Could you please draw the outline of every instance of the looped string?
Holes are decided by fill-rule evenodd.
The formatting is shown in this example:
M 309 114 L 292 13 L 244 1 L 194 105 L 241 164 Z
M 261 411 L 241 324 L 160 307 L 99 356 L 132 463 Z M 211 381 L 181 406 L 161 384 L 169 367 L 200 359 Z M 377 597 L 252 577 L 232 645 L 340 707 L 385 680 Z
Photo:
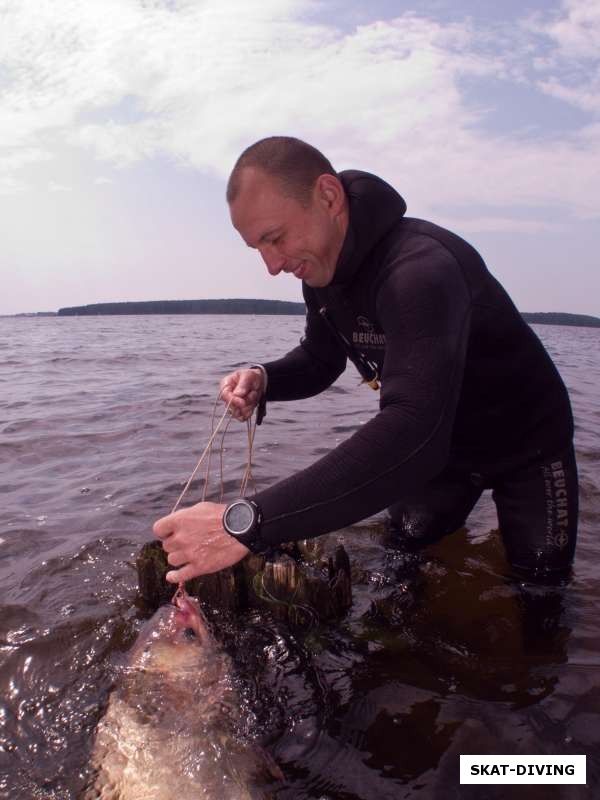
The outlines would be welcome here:
M 202 503 L 206 499 L 208 487 L 213 443 L 231 407 L 232 399 L 227 405 L 223 414 L 215 427 L 214 423 L 217 406 L 222 394 L 220 390 L 215 401 L 211 421 L 211 432 L 208 442 L 193 471 L 178 498 L 171 512 L 177 511 L 192 483 L 205 458 L 208 456 L 207 461 L 204 485 L 202 495 Z M 240 496 L 244 497 L 250 480 L 254 481 L 252 473 L 252 451 L 257 424 L 255 416 L 253 424 L 251 416 L 247 421 L 248 449 L 247 463 L 241 483 Z M 220 489 L 219 502 L 222 501 L 224 490 L 224 465 L 223 460 L 225 436 L 234 416 L 230 415 L 223 429 L 220 448 Z M 186 595 L 184 582 L 180 582 L 171 602 L 177 605 L 179 600 Z
M 207 454 L 210 454 L 213 442 L 218 432 L 220 427 L 228 413 L 232 402 L 232 400 L 230 400 L 226 408 L 215 429 L 212 433 L 206 446 L 196 466 L 172 509 L 171 513 L 175 513 L 188 490 L 202 463 Z
M 257 423 L 257 419 L 256 416 L 252 425 L 250 418 L 247 422 L 248 446 L 248 456 L 246 468 L 242 481 L 240 489 L 240 495 L 244 497 L 250 480 L 254 483 L 254 479 L 252 473 L 252 458 L 254 438 L 256 433 Z M 256 486 L 255 488 L 255 494 L 256 492 Z
M 176 591 L 174 595 L 172 596 L 171 601 L 172 604 L 179 608 L 179 601 L 183 599 L 186 595 L 184 583 L 180 582 Z

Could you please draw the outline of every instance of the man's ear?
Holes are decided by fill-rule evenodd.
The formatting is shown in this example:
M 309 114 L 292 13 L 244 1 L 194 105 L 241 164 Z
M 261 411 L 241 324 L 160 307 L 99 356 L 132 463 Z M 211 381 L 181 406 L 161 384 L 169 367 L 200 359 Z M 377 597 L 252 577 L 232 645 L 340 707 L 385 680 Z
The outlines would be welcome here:
M 336 176 L 329 174 L 322 174 L 317 179 L 315 187 L 317 199 L 321 203 L 331 212 L 336 216 L 342 209 L 345 202 L 345 193 L 342 185 L 340 181 Z

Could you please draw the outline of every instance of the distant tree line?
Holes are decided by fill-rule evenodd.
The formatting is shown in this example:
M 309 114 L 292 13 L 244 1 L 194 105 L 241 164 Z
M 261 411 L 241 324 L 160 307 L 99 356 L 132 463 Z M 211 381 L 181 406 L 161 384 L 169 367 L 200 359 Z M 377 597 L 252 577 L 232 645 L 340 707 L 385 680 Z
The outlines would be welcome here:
M 62 316 L 101 315 L 191 314 L 233 314 L 304 315 L 306 306 L 302 302 L 256 299 L 216 299 L 214 300 L 173 300 L 103 303 L 61 308 L 57 313 Z M 523 312 L 522 315 L 527 323 L 592 327 L 600 327 L 600 318 L 594 316 L 556 312 Z
M 135 315 L 158 314 L 257 314 L 280 315 L 305 315 L 305 303 L 274 300 L 246 299 L 217 299 L 215 300 L 175 300 L 103 303 L 61 308 L 57 314 L 64 316 L 95 315 Z
M 600 318 L 594 316 L 564 313 L 558 312 L 523 312 L 522 315 L 526 322 L 536 324 L 563 325 L 585 327 L 600 327 Z

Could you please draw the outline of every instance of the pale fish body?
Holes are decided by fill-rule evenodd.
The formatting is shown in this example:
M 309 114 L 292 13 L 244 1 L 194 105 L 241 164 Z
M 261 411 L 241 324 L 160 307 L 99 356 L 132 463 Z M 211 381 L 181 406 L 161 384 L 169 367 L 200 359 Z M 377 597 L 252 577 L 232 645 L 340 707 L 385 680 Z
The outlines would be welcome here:
M 257 774 L 266 770 L 259 749 L 236 738 L 234 730 L 235 721 L 239 716 L 239 699 L 232 684 L 231 661 L 211 636 L 195 601 L 186 596 L 179 601 L 179 607 L 163 605 L 145 625 L 131 653 L 129 663 L 110 698 L 106 712 L 98 726 L 92 757 L 92 768 L 95 774 L 93 785 L 85 791 L 85 800 L 252 800 L 265 796 L 254 788 Z

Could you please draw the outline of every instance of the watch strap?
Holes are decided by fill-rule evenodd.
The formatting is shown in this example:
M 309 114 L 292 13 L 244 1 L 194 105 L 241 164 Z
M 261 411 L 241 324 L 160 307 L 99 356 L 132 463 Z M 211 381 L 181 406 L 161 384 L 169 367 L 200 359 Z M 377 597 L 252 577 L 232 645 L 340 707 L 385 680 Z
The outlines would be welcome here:
M 260 364 L 250 364 L 248 368 L 253 369 L 260 370 L 263 380 L 263 385 L 261 394 L 256 411 L 256 425 L 260 425 L 266 415 L 266 393 L 268 382 L 268 375 L 264 366 Z

